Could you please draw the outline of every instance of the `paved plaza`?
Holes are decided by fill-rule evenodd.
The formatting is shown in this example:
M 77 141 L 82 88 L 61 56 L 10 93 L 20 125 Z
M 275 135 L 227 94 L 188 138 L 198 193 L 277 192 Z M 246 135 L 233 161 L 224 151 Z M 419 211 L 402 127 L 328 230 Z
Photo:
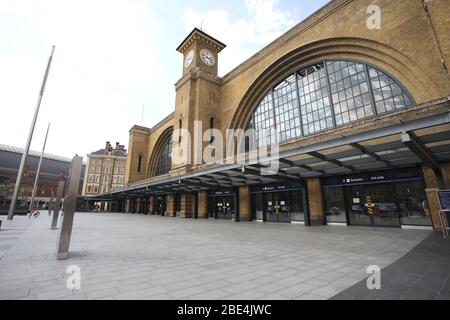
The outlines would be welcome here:
M 0 299 L 270 299 L 329 299 L 359 283 L 367 277 L 366 268 L 372 264 L 384 268 L 397 261 L 431 235 L 432 231 L 334 226 L 306 227 L 297 224 L 250 223 L 215 220 L 199 220 L 113 213 L 76 213 L 72 238 L 70 259 L 66 261 L 55 261 L 55 250 L 58 232 L 50 230 L 50 217 L 43 213 L 38 219 L 16 216 L 11 223 L 2 215 L 3 224 L 0 233 Z M 66 289 L 67 269 L 71 264 L 81 267 L 82 278 L 80 291 Z
M 397 261 L 382 270 L 382 290 L 368 291 L 366 281 L 362 281 L 332 298 L 338 300 L 373 300 L 377 299 L 402 300 L 450 300 L 450 242 L 443 240 L 441 233 L 435 233 L 429 237 Z

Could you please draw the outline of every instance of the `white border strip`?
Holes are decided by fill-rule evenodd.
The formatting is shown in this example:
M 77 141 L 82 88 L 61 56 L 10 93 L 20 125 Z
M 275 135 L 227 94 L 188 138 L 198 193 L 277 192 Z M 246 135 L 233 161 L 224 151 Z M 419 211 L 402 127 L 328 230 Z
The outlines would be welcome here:
M 327 225 L 332 226 L 342 226 L 347 227 L 347 223 L 331 222 L 327 222 Z
M 402 225 L 401 228 L 407 230 L 422 230 L 433 231 L 433 227 L 425 226 L 420 226 L 406 225 Z

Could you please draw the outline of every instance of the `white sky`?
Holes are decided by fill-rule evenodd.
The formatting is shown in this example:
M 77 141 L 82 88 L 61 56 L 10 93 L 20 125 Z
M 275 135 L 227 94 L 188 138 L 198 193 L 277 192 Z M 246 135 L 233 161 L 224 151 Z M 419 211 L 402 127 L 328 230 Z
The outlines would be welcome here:
M 78 154 L 84 156 L 103 147 L 107 139 L 113 144 L 117 141 L 128 146 L 128 131 L 135 124 L 141 124 L 142 109 L 145 104 L 143 125 L 151 127 L 173 111 L 175 96 L 174 83 L 180 78 L 182 70 L 182 56 L 174 50 L 193 28 L 202 24 L 205 31 L 228 45 L 219 58 L 220 75 L 225 74 L 325 3 L 328 0 L 312 1 L 245 0 L 233 0 L 226 2 L 198 0 L 194 1 L 92 0 L 0 0 L 0 143 L 24 147 L 48 58 L 52 44 L 57 46 L 31 149 L 41 151 L 48 121 L 52 123 L 46 152 L 68 157 Z

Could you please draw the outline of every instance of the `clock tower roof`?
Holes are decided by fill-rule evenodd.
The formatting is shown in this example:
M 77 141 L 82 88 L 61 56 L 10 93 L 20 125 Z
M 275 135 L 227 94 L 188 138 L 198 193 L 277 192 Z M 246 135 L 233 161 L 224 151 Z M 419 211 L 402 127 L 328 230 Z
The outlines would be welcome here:
M 221 52 L 226 46 L 226 45 L 201 30 L 197 28 L 194 28 L 193 30 L 185 39 L 180 45 L 177 49 L 177 51 L 184 54 L 192 45 L 194 43 L 198 41 L 201 41 L 208 44 L 217 50 L 217 53 Z

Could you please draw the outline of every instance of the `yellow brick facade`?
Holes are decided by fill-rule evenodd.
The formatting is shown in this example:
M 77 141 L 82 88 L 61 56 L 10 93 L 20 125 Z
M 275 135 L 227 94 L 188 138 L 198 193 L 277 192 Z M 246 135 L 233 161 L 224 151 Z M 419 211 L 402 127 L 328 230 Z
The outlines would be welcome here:
M 197 52 L 191 69 L 183 68 L 183 75 L 176 85 L 176 111 L 152 129 L 135 127 L 130 132 L 129 154 L 126 183 L 131 183 L 151 178 L 148 168 L 152 153 L 161 134 L 169 128 L 177 128 L 181 118 L 184 128 L 192 132 L 194 119 L 202 121 L 204 129 L 209 127 L 209 118 L 214 117 L 216 126 L 224 132 L 228 128 L 244 128 L 252 111 L 269 88 L 299 68 L 326 59 L 350 59 L 369 63 L 391 74 L 405 86 L 418 104 L 448 96 L 450 92 L 450 81 L 449 74 L 442 62 L 449 68 L 450 64 L 450 34 L 448 28 L 450 21 L 450 6 L 447 0 L 436 0 L 428 1 L 426 11 L 421 0 L 401 0 L 397 1 L 383 0 L 335 0 L 293 28 L 222 78 L 217 76 L 217 69 L 206 71 L 199 59 L 200 42 L 189 48 Z M 368 18 L 367 9 L 370 4 L 377 4 L 381 9 L 383 27 L 379 30 L 370 30 L 365 26 Z M 145 154 L 146 169 L 144 173 L 136 174 L 138 154 Z M 194 168 L 185 168 L 175 173 L 181 173 Z M 209 45 L 202 45 L 211 49 Z
M 450 23 L 450 2 L 446 0 L 397 0 L 334 0 L 300 23 L 223 77 L 217 75 L 217 68 L 224 45 L 215 39 L 195 31 L 177 48 L 184 56 L 191 51 L 195 52 L 193 61 L 189 66 L 183 65 L 180 79 L 176 84 L 175 111 L 153 128 L 133 127 L 130 132 L 126 182 L 130 186 L 155 179 L 155 167 L 165 140 L 180 126 L 192 133 L 194 129 L 194 121 L 202 121 L 204 131 L 209 128 L 212 117 L 215 128 L 219 128 L 224 133 L 229 128 L 245 128 L 253 112 L 263 97 L 275 84 L 302 68 L 321 61 L 343 59 L 362 62 L 382 70 L 402 84 L 421 108 L 411 108 L 364 121 L 360 121 L 331 130 L 311 135 L 282 145 L 282 150 L 288 150 L 300 144 L 306 145 L 389 124 L 448 109 L 448 103 L 426 106 L 428 102 L 448 97 L 450 93 L 450 34 L 448 30 Z M 320 179 L 308 180 L 310 217 L 320 221 L 325 218 Z M 373 3 L 381 9 L 381 29 L 368 29 L 366 23 L 369 16 L 367 9 Z M 244 186 L 240 196 L 241 220 L 248 220 L 251 208 L 249 190 Z M 195 165 L 182 165 L 173 165 L 169 176 L 178 176 L 200 169 Z M 193 200 L 191 195 L 182 197 L 182 216 L 193 216 Z M 200 60 L 201 50 L 207 48 L 216 59 L 214 66 L 207 66 Z M 199 207 L 199 216 L 206 216 L 207 196 L 201 192 Z M 427 196 L 436 187 L 430 179 L 426 179 Z M 140 173 L 137 169 L 139 156 L 145 162 Z M 175 211 L 171 195 L 167 204 L 170 212 Z M 448 182 L 448 164 L 442 164 Z M 429 199 L 430 204 L 436 212 L 435 199 Z

